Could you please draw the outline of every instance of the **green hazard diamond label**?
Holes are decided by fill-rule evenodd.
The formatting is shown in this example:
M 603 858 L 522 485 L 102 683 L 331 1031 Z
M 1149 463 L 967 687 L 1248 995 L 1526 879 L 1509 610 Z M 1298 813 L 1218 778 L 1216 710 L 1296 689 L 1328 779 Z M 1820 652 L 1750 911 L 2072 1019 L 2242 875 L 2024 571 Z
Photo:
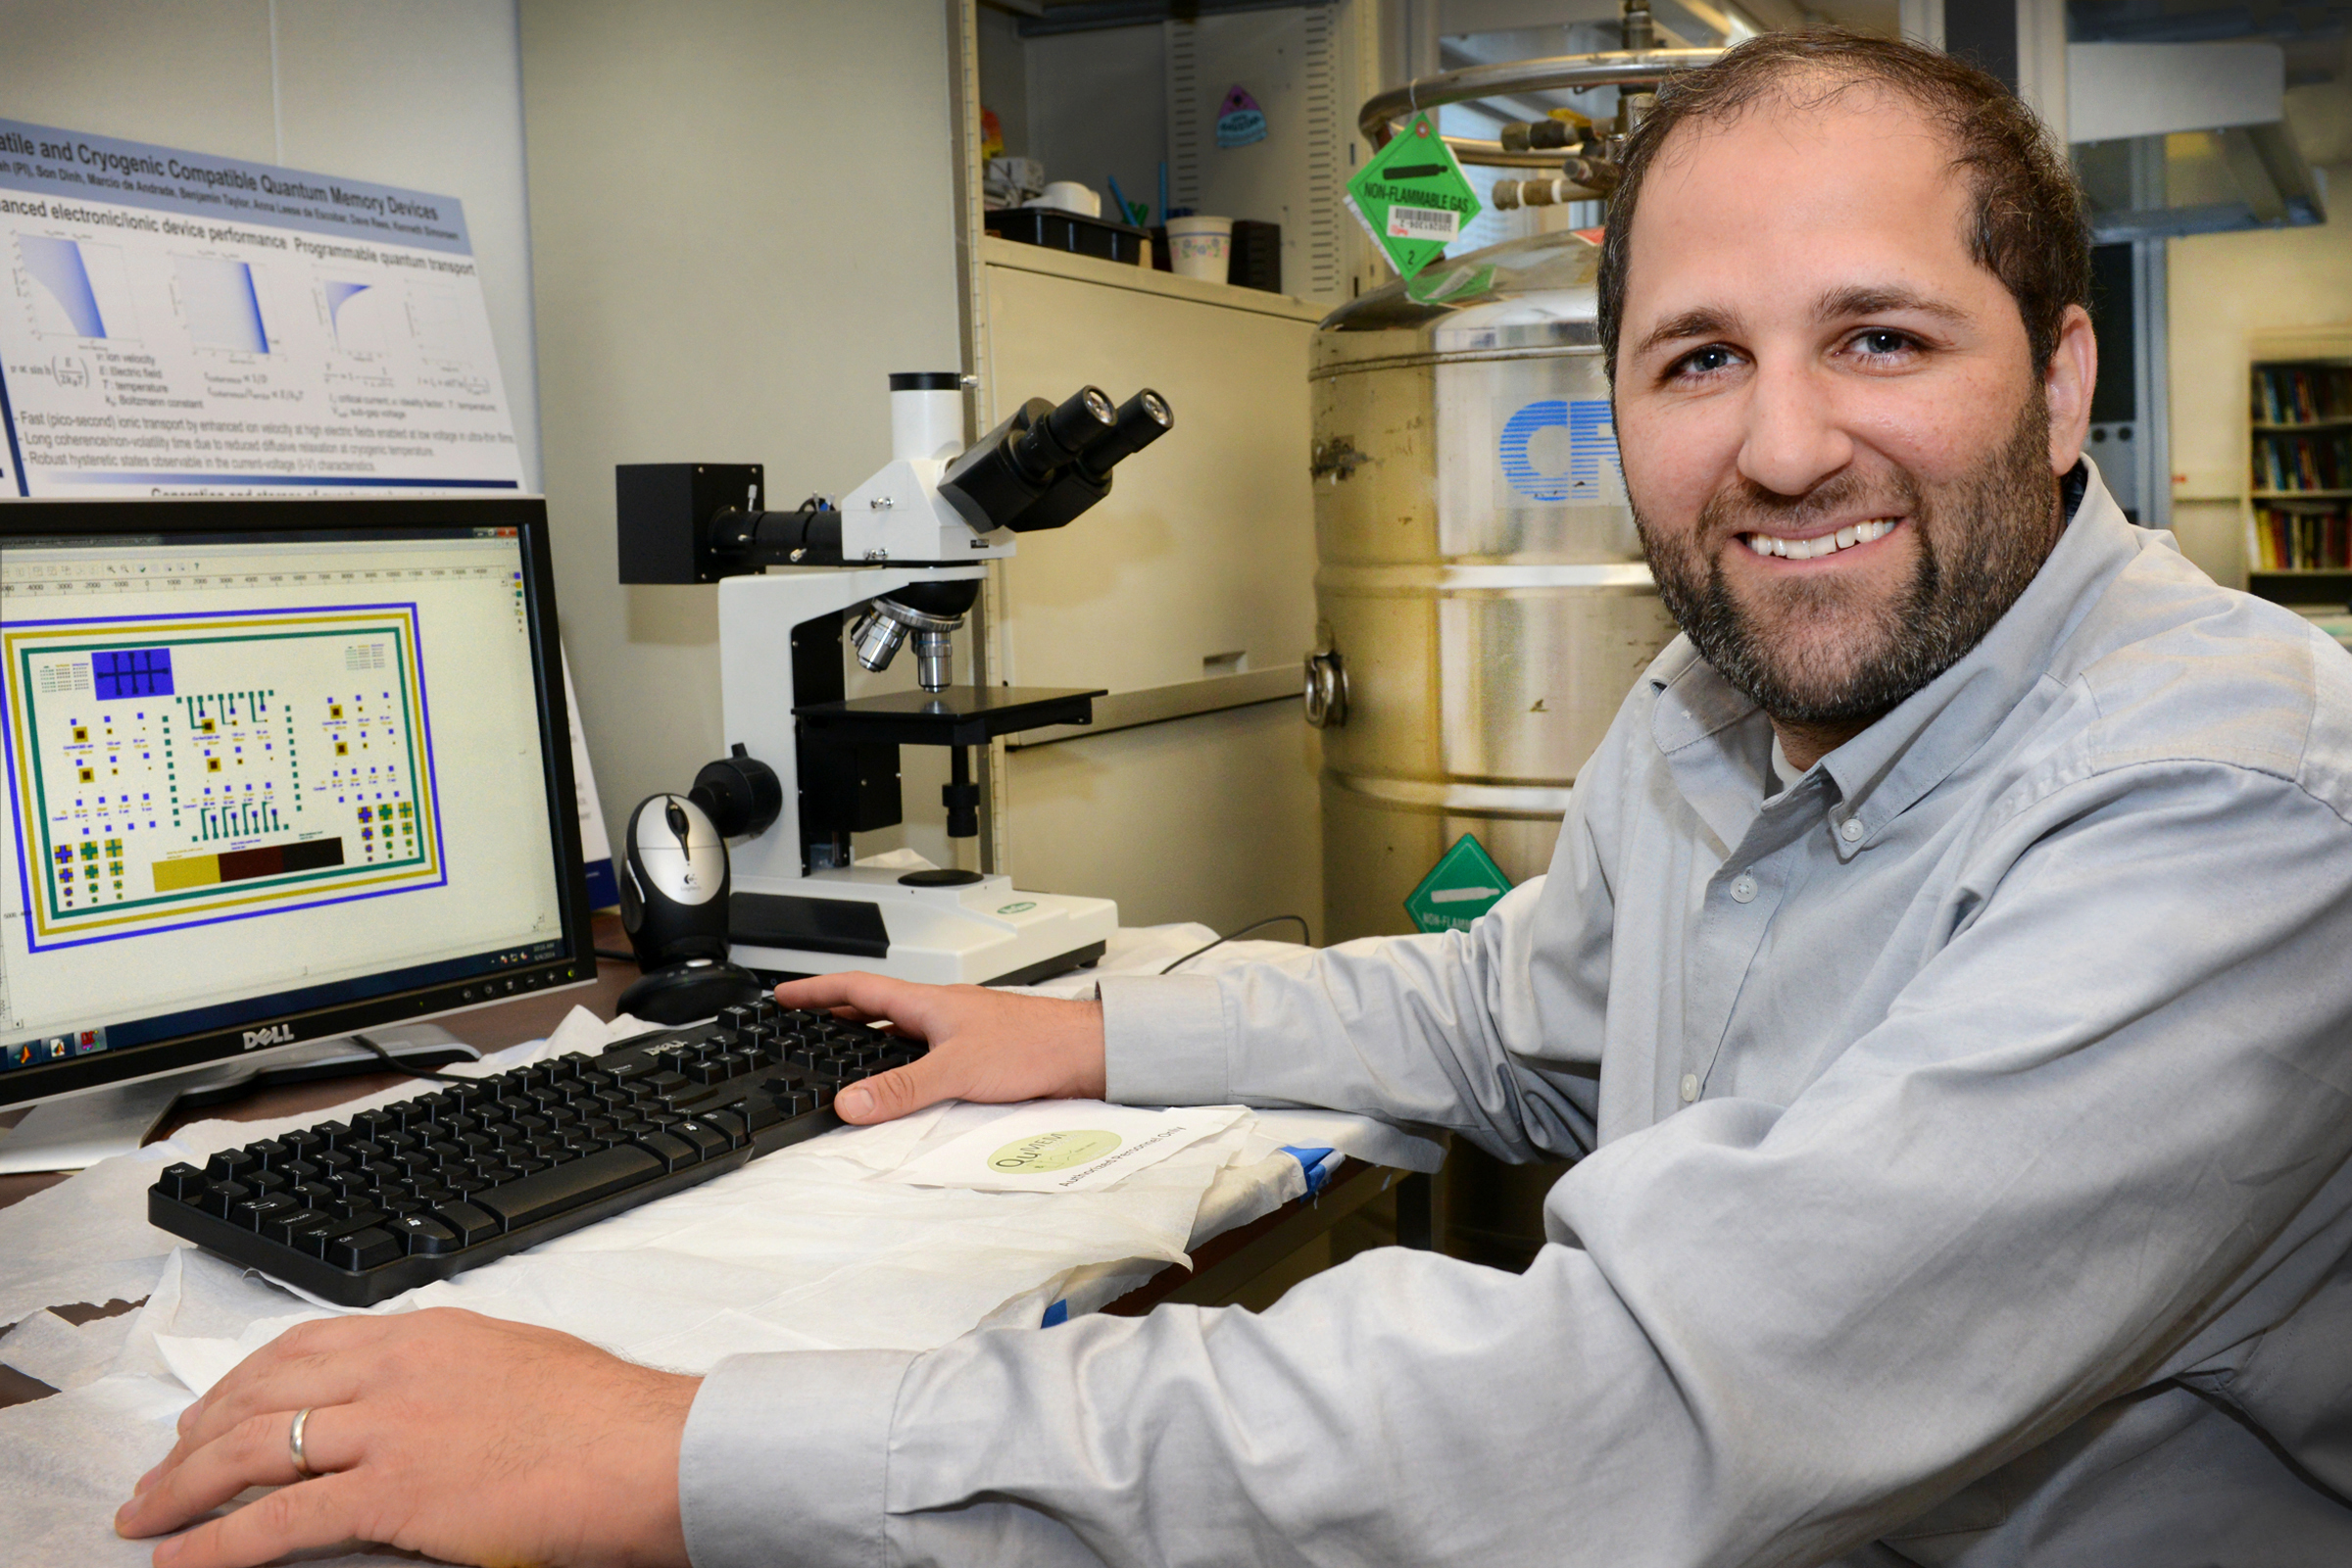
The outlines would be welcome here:
M 1401 276 L 1410 279 L 1439 256 L 1483 208 L 1429 115 L 1419 113 L 1347 183 L 1349 207 Z
M 1474 835 L 1465 834 L 1450 847 L 1404 901 L 1404 908 L 1420 931 L 1427 933 L 1467 928 L 1509 891 L 1510 883 Z

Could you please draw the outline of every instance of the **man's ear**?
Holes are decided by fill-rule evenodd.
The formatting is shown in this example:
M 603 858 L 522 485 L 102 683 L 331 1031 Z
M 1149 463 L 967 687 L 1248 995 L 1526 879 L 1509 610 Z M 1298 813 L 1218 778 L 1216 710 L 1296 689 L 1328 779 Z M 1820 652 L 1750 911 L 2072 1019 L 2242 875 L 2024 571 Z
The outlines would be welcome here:
M 2085 441 L 2097 372 L 2098 352 L 2090 318 L 2080 305 L 2069 305 L 2062 318 L 2057 344 L 2044 373 L 2044 390 L 2049 421 L 2049 453 L 2053 474 L 2064 475 L 2076 466 Z

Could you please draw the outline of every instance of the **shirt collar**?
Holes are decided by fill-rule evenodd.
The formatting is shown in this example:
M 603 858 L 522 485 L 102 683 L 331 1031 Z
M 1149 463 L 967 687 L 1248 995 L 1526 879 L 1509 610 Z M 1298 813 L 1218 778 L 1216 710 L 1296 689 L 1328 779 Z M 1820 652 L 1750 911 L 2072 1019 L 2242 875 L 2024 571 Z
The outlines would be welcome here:
M 1883 827 L 1940 783 L 1983 745 L 2045 673 L 2059 648 L 2105 585 L 2138 551 L 2138 532 L 2125 517 L 2086 459 L 2063 481 L 2072 515 L 2058 542 L 2031 584 L 1976 648 L 1935 680 L 1815 764 L 1836 790 L 1835 821 L 1859 818 L 1862 832 L 1833 836 L 1842 857 L 1867 846 Z M 1657 695 L 1652 720 L 1653 739 L 1668 756 L 1717 735 L 1724 750 L 1745 748 L 1727 732 L 1750 719 L 1764 723 L 1758 709 L 1698 657 L 1687 638 L 1678 638 L 1647 675 Z M 1702 818 L 1727 844 L 1738 844 L 1759 808 L 1757 777 L 1742 766 L 1740 785 L 1700 783 L 1698 771 L 1677 767 L 1677 781 Z

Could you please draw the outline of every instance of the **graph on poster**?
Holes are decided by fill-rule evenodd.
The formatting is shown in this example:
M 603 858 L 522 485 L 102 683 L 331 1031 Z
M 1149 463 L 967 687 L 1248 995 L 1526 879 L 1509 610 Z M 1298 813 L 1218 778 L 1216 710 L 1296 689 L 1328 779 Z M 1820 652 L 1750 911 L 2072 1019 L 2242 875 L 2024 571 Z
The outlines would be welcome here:
M 216 615 L 13 622 L 4 632 L 10 769 L 30 947 L 35 951 L 444 885 L 428 705 L 421 679 L 415 605 L 377 606 Z
M 520 459 L 461 206 L 454 200 L 194 155 L 0 122 L 0 411 L 6 414 L 0 471 L 15 495 L 298 494 L 521 489 Z M 106 168 L 176 171 L 176 182 L 107 177 Z

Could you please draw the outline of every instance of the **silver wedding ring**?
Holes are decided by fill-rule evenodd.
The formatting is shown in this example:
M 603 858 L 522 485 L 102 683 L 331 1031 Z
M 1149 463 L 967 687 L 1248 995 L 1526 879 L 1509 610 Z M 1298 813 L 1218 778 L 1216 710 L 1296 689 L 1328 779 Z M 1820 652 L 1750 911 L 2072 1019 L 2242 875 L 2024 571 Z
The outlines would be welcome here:
M 308 1464 L 305 1449 L 305 1436 L 307 1421 L 315 1407 L 305 1407 L 295 1414 L 289 1431 L 289 1447 L 293 1466 L 298 1476 L 303 1479 L 312 1479 L 316 1474 Z

